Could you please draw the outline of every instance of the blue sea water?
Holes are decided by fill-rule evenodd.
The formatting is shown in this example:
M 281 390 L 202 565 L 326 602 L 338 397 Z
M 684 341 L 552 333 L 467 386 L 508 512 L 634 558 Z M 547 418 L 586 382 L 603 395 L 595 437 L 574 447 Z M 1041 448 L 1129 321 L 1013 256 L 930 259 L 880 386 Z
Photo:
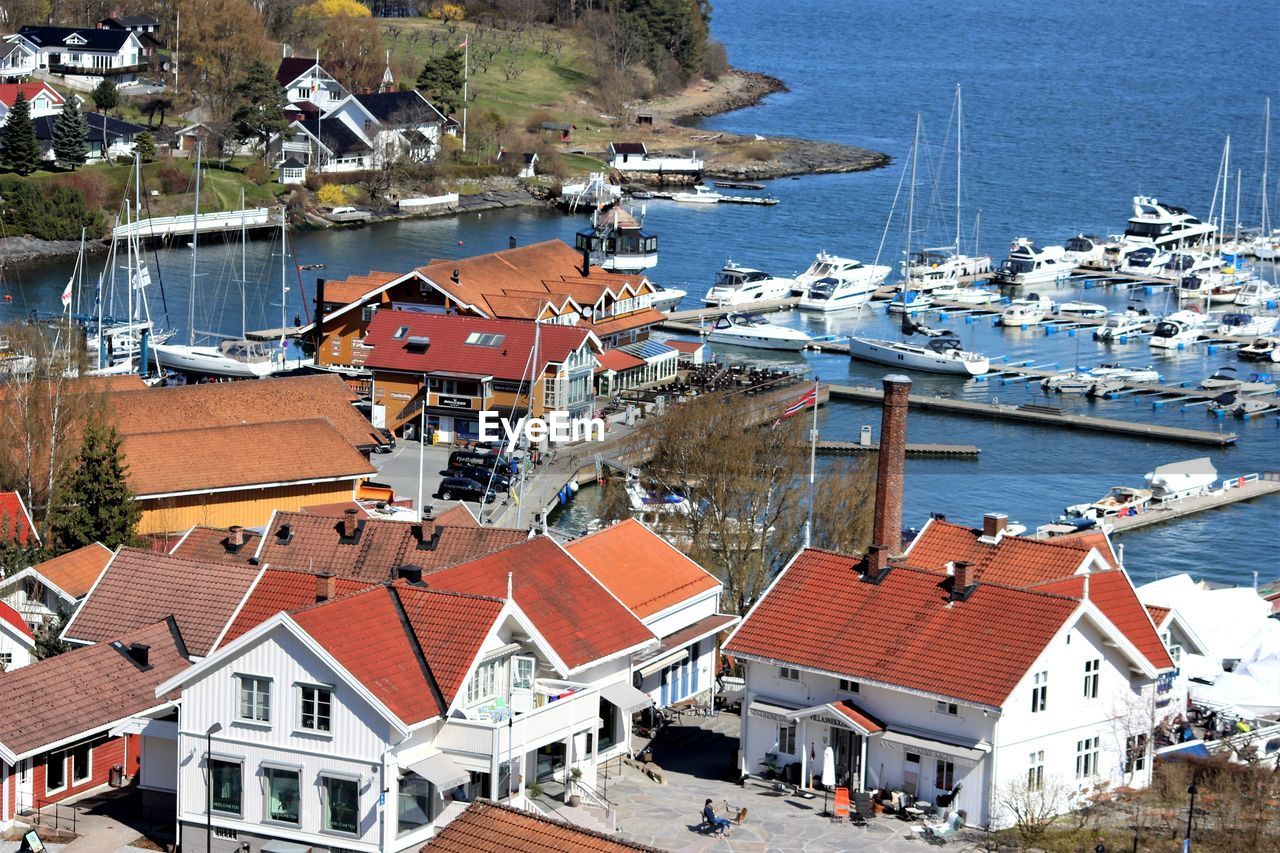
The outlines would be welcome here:
M 1078 232 L 1115 233 L 1123 228 L 1133 194 L 1151 194 L 1207 217 L 1224 139 L 1232 135 L 1232 161 L 1242 172 L 1242 220 L 1257 223 L 1265 96 L 1280 113 L 1280 20 L 1263 4 L 1174 0 L 1159 7 L 1086 0 L 1065 4 L 1037 4 L 795 0 L 784 6 L 759 0 L 718 0 L 714 10 L 713 35 L 726 43 L 733 65 L 776 75 L 791 88 L 758 106 L 703 121 L 708 130 L 791 135 L 851 143 L 887 152 L 895 163 L 875 172 L 773 181 L 765 192 L 782 200 L 776 207 L 646 205 L 646 223 L 660 238 L 660 263 L 653 278 L 700 296 L 726 258 L 780 273 L 799 272 L 820 248 L 869 261 L 876 256 L 920 112 L 924 130 L 914 243 L 947 244 L 954 229 L 954 134 L 949 122 L 957 83 L 964 92 L 963 240 L 998 258 L 1017 235 L 1058 243 Z M 1247 422 L 1218 421 L 1199 407 L 1153 409 L 1149 401 L 1050 401 L 1092 414 L 1240 433 L 1236 446 L 1219 449 L 919 413 L 910 416 L 910 440 L 975 444 L 983 449 L 980 462 L 909 461 L 905 521 L 919 526 L 931 511 L 976 524 L 984 511 L 1002 511 L 1032 527 L 1116 484 L 1136 485 L 1153 466 L 1208 454 L 1224 476 L 1280 468 L 1280 423 L 1272 416 Z M 328 269 L 291 282 L 287 314 L 301 313 L 316 274 L 337 278 L 374 269 L 401 270 L 433 258 L 464 256 L 554 237 L 571 240 L 582 220 L 523 209 L 385 224 L 358 230 L 300 234 L 293 245 L 298 263 L 326 263 Z M 1279 574 L 1280 498 L 1267 498 L 1124 535 L 1127 563 L 1138 581 L 1180 571 L 1238 583 Z M 1168 381 L 1199 380 L 1235 357 L 1197 349 L 1158 356 L 1141 342 L 1103 348 L 1086 336 L 1010 330 L 950 319 L 968 347 L 1016 361 L 1091 365 L 1103 360 L 1158 367 Z M 200 249 L 196 328 L 231 332 L 240 329 L 239 251 L 219 240 Z M 0 289 L 14 298 L 0 306 L 0 320 L 55 305 L 72 265 L 59 261 L 7 267 Z M 277 247 L 263 240 L 250 245 L 247 325 L 275 327 L 280 319 Z M 884 370 L 836 356 L 780 356 L 727 349 L 722 355 L 811 367 L 827 382 L 875 383 Z M 974 399 L 1020 402 L 1043 398 L 1036 386 L 970 383 L 918 373 L 917 386 Z M 820 319 L 794 312 L 775 319 L 820 334 L 893 333 L 893 323 L 875 311 Z M 172 327 L 184 327 L 190 278 L 189 249 L 157 252 Z M 875 408 L 836 403 L 819 415 L 823 437 L 853 439 L 864 422 L 879 426 Z M 1127 293 L 1074 288 L 1073 296 L 1121 307 Z M 902 250 L 904 233 L 895 223 L 879 257 L 893 264 Z M 1155 312 L 1167 308 L 1163 295 L 1143 295 Z M 157 285 L 152 292 L 152 312 L 161 313 Z M 1062 300 L 1069 289 L 1039 288 Z M 1280 206 L 1280 190 L 1273 179 L 1270 198 Z

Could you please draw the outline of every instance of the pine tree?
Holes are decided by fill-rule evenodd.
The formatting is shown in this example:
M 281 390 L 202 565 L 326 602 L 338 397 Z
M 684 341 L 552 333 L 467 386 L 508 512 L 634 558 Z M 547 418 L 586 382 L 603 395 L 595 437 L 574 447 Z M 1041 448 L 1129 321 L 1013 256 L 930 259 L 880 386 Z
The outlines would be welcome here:
M 119 105 L 120 96 L 116 86 L 111 80 L 105 78 L 94 88 L 90 96 L 94 102 L 96 110 L 103 113 L 108 113 Z
M 113 427 L 105 428 L 99 425 L 90 425 L 85 431 L 81 448 L 65 481 L 63 497 L 53 523 L 54 531 L 63 547 L 73 549 L 98 541 L 112 549 L 133 541 L 141 511 L 126 480 L 127 467 L 122 458 L 121 439 Z
M 35 648 L 34 653 L 37 659 L 42 660 L 62 653 L 70 649 L 70 645 L 61 639 L 61 635 L 66 626 L 68 615 L 64 610 L 60 609 L 57 618 L 52 620 L 47 619 L 34 633 Z
M 269 140 L 272 136 L 283 132 L 290 125 L 283 112 L 287 104 L 273 69 L 260 60 L 255 60 L 248 67 L 243 78 L 232 91 L 239 103 L 231 118 L 236 125 L 239 138 L 243 141 L 253 140 L 260 145 L 265 159 L 268 155 Z
M 447 114 L 455 112 L 461 107 L 461 96 L 464 79 L 464 60 L 463 51 L 456 49 L 451 49 L 438 56 L 428 60 L 417 78 L 416 85 L 433 104 Z
M 135 138 L 135 151 L 141 157 L 144 162 L 149 162 L 156 157 L 157 150 L 154 137 L 150 132 L 144 131 L 137 134 Z
M 0 145 L 3 149 L 0 153 L 0 165 L 11 171 L 24 176 L 28 175 L 39 167 L 41 160 L 41 152 L 35 133 L 28 102 L 23 93 L 19 92 L 5 124 L 0 130 Z
M 88 141 L 89 128 L 75 97 L 68 97 L 64 107 L 53 127 L 52 136 L 52 147 L 56 160 L 60 163 L 74 168 L 85 163 L 89 154 Z

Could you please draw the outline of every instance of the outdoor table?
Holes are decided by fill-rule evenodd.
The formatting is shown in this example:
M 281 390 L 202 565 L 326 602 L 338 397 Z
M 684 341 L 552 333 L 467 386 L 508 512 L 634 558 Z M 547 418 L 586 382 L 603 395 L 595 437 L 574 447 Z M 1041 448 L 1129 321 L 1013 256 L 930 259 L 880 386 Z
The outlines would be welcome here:
M 907 820 L 915 820 L 923 816 L 924 813 L 922 809 L 910 805 L 903 810 Z

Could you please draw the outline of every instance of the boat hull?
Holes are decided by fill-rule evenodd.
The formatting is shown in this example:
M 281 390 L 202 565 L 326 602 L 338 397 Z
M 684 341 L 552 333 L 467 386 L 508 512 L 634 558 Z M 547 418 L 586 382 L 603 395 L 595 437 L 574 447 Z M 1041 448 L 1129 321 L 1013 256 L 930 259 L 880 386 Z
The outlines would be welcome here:
M 187 347 L 160 345 L 153 348 L 154 356 L 163 367 L 188 373 L 235 378 L 262 378 L 294 368 L 286 366 L 282 361 L 270 360 L 244 362 L 222 356 L 214 347 Z
M 989 370 L 989 361 L 985 358 L 967 360 L 921 349 L 906 350 L 893 346 L 890 342 L 859 338 L 851 338 L 849 342 L 850 357 L 865 361 L 927 372 L 952 375 L 975 376 L 986 374 Z
M 811 339 L 783 338 L 776 338 L 736 333 L 732 331 L 714 331 L 709 334 L 707 339 L 710 343 L 762 349 L 789 351 L 801 351 L 811 343 Z

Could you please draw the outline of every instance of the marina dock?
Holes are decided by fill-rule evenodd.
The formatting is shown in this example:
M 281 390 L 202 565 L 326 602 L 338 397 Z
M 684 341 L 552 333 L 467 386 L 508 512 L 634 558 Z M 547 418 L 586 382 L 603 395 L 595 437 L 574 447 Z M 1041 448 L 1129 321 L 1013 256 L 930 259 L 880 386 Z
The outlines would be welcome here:
M 252 208 L 254 209 L 200 213 L 195 224 L 195 231 L 200 234 L 245 230 L 257 230 L 270 227 L 278 228 L 280 224 L 278 215 L 273 221 L 269 208 Z M 174 216 L 143 219 L 113 228 L 113 237 L 120 238 L 136 234 L 141 240 L 159 240 L 173 238 L 184 239 L 190 236 L 193 230 L 193 216 L 188 214 Z
M 1237 435 L 1233 433 L 1200 430 L 1065 413 L 1053 406 L 995 404 L 932 396 L 911 394 L 909 404 L 916 409 L 942 411 L 947 413 L 1109 433 L 1149 439 L 1215 446 L 1227 446 L 1236 443 Z M 873 387 L 831 385 L 830 392 L 831 399 L 846 399 L 879 404 L 883 392 Z
M 905 446 L 906 457 L 929 458 L 945 458 L 977 460 L 980 454 L 980 448 L 972 445 L 930 444 L 909 444 Z M 819 440 L 816 444 L 816 450 L 819 455 L 855 455 L 863 453 L 878 453 L 879 443 L 862 444 L 858 442 L 836 441 L 825 441 Z
M 1270 494 L 1280 493 L 1280 472 L 1271 471 L 1260 474 L 1253 474 L 1224 481 L 1220 490 L 1211 493 L 1164 502 L 1152 502 L 1144 512 L 1111 520 L 1110 532 L 1116 534 L 1173 520 L 1193 514 Z

